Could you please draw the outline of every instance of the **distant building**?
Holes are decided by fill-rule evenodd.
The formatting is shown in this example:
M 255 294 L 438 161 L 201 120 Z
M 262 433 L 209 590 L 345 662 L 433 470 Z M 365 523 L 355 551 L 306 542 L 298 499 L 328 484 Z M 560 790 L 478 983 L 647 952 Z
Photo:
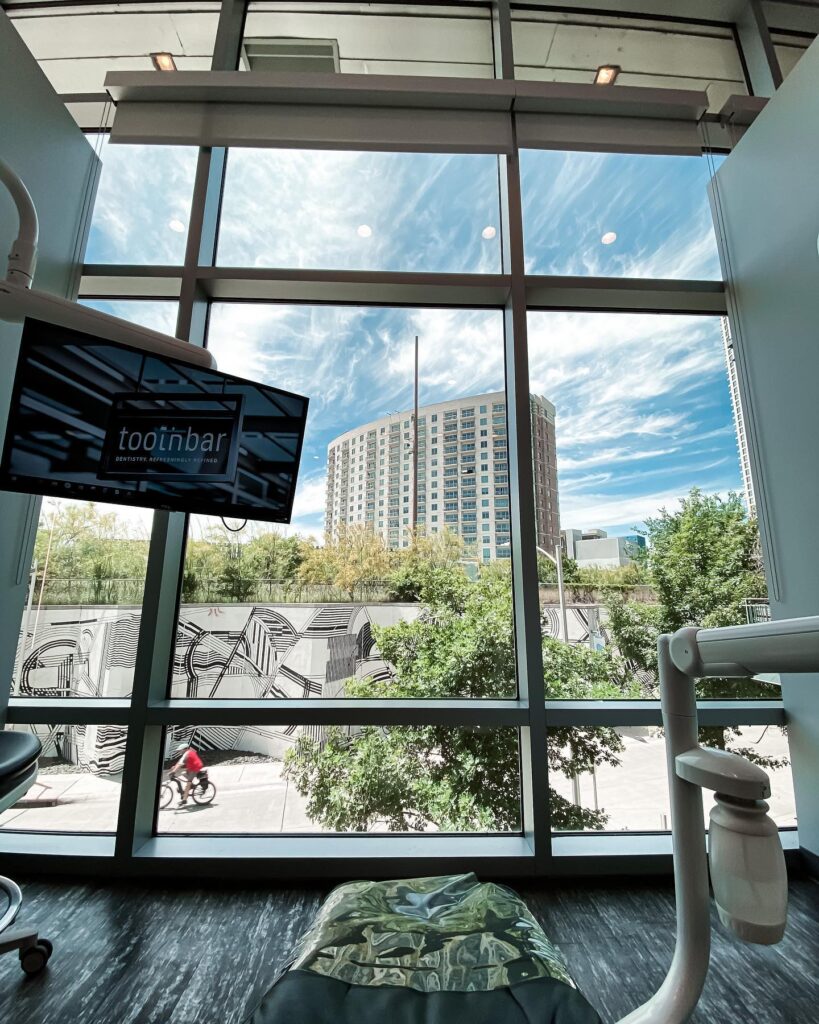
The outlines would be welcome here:
M 612 568 L 625 566 L 634 562 L 639 552 L 645 548 L 645 538 L 639 535 L 617 536 L 609 537 L 606 531 L 598 529 L 578 530 L 567 529 L 562 531 L 563 548 L 567 556 L 576 561 L 579 567 L 598 568 Z
M 721 319 L 728 382 L 732 405 L 745 503 L 751 515 L 756 515 L 755 498 L 751 473 L 748 445 L 739 389 L 735 355 L 727 316 Z
M 420 407 L 418 421 L 418 475 L 416 495 L 413 480 L 413 412 L 398 412 L 347 431 L 328 444 L 325 528 L 330 535 L 342 524 L 369 525 L 393 548 L 409 546 L 413 525 L 413 505 L 418 527 L 432 534 L 447 529 L 461 536 L 469 552 L 480 561 L 511 557 L 510 485 L 505 392 L 494 392 Z M 543 397 L 530 396 L 537 544 L 550 552 L 559 541 L 559 527 L 554 406 Z

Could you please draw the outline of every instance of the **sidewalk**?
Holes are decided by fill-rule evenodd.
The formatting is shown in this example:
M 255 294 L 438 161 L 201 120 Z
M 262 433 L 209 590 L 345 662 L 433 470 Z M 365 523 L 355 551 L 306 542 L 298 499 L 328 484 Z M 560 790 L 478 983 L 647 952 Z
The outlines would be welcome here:
M 253 834 L 325 832 L 307 817 L 307 802 L 282 775 L 282 762 L 272 760 L 234 765 L 220 764 L 207 769 L 218 792 L 212 804 L 200 807 L 192 801 L 179 808 L 177 795 L 168 809 L 159 811 L 158 832 L 168 834 L 248 833 Z M 641 730 L 624 730 L 620 767 L 602 766 L 597 772 L 597 806 L 609 815 L 606 830 L 654 831 L 667 828 L 669 815 L 664 739 Z M 59 774 L 42 773 L 37 781 L 49 787 L 48 798 L 59 797 L 56 806 L 13 808 L 0 815 L 0 826 L 14 829 L 76 832 L 115 831 L 120 793 L 119 779 L 82 772 Z M 790 767 L 771 773 L 772 781 L 771 815 L 781 828 L 795 825 L 795 808 Z M 743 729 L 739 742 L 770 756 L 787 757 L 787 741 L 778 728 L 755 727 Z M 580 777 L 580 794 L 583 807 L 595 808 L 594 783 L 590 773 Z M 560 775 L 551 775 L 550 783 L 564 798 L 572 800 L 572 782 Z M 28 792 L 28 801 L 42 792 L 37 784 Z M 705 814 L 710 811 L 711 801 L 705 796 Z

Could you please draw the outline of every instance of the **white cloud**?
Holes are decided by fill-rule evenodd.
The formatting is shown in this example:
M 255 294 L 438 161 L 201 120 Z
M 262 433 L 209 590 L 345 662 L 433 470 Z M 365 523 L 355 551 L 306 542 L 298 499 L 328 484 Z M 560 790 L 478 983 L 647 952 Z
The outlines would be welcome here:
M 314 516 L 319 514 L 323 516 L 325 508 L 326 484 L 326 475 L 306 480 L 302 475 L 298 483 L 294 500 L 293 513 L 293 518 L 302 518 Z
M 646 519 L 657 515 L 658 511 L 663 508 L 673 511 L 679 507 L 680 492 L 670 491 L 614 497 L 602 494 L 577 496 L 569 495 L 561 504 L 561 528 L 586 529 L 607 527 L 629 529 L 634 526 L 641 526 Z

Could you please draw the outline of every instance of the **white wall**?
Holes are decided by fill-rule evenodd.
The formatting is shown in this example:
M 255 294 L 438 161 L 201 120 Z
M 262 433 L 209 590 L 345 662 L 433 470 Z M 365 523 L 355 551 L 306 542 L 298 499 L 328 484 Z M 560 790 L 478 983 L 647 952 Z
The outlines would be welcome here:
M 64 296 L 75 296 L 87 231 L 87 210 L 96 186 L 98 160 L 6 16 L 0 10 L 0 97 L 0 155 L 23 177 L 34 200 L 40 220 L 40 243 L 36 283 L 39 288 Z M 0 725 L 6 704 L 24 601 L 39 500 L 0 491 Z M 0 321 L 0 432 L 4 433 L 22 326 Z M 16 210 L 4 189 L 0 187 L 0 283 L 5 277 L 5 256 L 17 234 Z
M 722 224 L 722 254 L 742 398 L 749 434 L 753 475 L 775 618 L 819 614 L 819 537 L 816 526 L 819 504 L 819 261 L 817 246 L 819 219 L 819 44 L 814 43 L 715 176 L 714 209 Z M 819 852 L 819 678 L 794 676 L 784 680 L 783 695 L 787 713 L 801 845 L 817 856 Z

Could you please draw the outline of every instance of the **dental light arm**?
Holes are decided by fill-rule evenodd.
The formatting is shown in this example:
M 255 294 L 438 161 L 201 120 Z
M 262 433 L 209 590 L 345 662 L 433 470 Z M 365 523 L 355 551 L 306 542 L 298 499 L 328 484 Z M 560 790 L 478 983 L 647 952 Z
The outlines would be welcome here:
M 38 221 L 34 204 L 24 184 L 8 164 L 0 160 L 0 183 L 6 186 L 17 208 L 19 223 L 18 235 L 9 254 L 6 278 L 0 281 L 0 321 L 21 322 L 27 317 L 41 320 L 66 328 L 97 335 L 138 348 L 149 353 L 206 368 L 215 368 L 216 364 L 212 355 L 203 348 L 35 289 L 31 288 L 36 264 L 38 236 Z
M 677 920 L 677 943 L 669 973 L 657 993 L 618 1024 L 684 1024 L 695 1008 L 705 981 L 710 955 L 710 912 L 708 858 L 716 906 L 721 920 L 743 940 L 763 944 L 778 942 L 784 932 L 787 902 L 787 880 L 784 858 L 775 823 L 767 816 L 770 783 L 764 770 L 733 753 L 700 747 L 694 684 L 697 677 L 746 677 L 761 672 L 819 672 L 819 620 L 818 616 L 720 629 L 686 628 L 658 639 L 659 677 L 670 794 Z M 711 812 L 708 855 L 706 849 L 701 789 L 713 790 L 716 803 Z
M 27 288 L 31 285 L 35 272 L 39 228 L 36 210 L 30 195 L 25 185 L 6 163 L 0 159 L 0 180 L 9 192 L 17 210 L 19 222 L 18 236 L 15 240 L 8 258 L 7 281 Z

